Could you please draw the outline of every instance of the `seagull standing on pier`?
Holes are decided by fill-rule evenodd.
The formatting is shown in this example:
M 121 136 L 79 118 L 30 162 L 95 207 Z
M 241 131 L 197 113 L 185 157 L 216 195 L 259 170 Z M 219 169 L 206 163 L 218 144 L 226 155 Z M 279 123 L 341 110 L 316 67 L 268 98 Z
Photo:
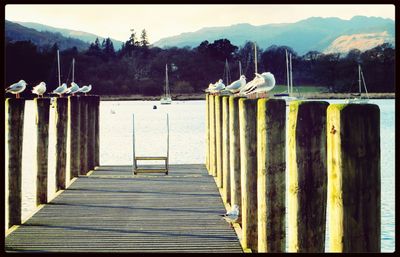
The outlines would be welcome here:
M 239 79 L 233 82 L 224 89 L 228 91 L 229 91 L 234 94 L 235 93 L 239 92 L 241 88 L 243 88 L 246 84 L 246 77 L 243 75 L 241 75 Z
M 81 87 L 78 92 L 86 94 L 84 95 L 86 96 L 88 92 L 90 92 L 92 88 L 91 84 L 90 83 L 87 87 L 86 85 Z
M 261 74 L 255 73 L 256 77 L 251 81 L 244 86 L 239 92 L 240 97 L 241 96 L 249 96 L 253 94 L 260 93 L 262 93 L 265 97 L 267 92 L 273 89 L 275 85 L 275 79 L 273 74 L 269 72 L 265 72 Z
M 66 94 L 66 92 L 68 88 L 67 89 L 67 85 L 68 84 L 64 83 L 62 85 L 58 87 L 54 90 L 53 91 L 52 93 L 54 94 L 58 94 L 61 97 L 65 92 Z
M 218 79 L 220 80 L 214 84 L 214 88 L 211 90 L 209 91 L 212 93 L 218 93 L 222 91 L 224 88 L 225 90 L 225 86 L 222 79 Z
M 73 96 L 78 92 L 80 88 L 79 87 L 75 82 L 71 82 L 71 87 L 68 88 L 66 92 L 67 94 L 71 94 Z
M 46 91 L 46 83 L 42 81 L 43 82 L 40 82 L 37 86 L 33 87 L 32 92 L 32 93 L 37 94 L 39 98 L 42 97 L 43 99 L 43 95 Z
M 20 80 L 19 82 L 13 84 L 6 89 L 5 92 L 8 93 L 16 94 L 16 98 L 18 99 L 20 98 L 19 94 L 25 90 L 27 84 L 24 80 Z
M 221 215 L 224 220 L 229 223 L 232 228 L 232 223 L 236 221 L 238 219 L 239 213 L 239 206 L 235 204 L 230 211 L 223 215 Z

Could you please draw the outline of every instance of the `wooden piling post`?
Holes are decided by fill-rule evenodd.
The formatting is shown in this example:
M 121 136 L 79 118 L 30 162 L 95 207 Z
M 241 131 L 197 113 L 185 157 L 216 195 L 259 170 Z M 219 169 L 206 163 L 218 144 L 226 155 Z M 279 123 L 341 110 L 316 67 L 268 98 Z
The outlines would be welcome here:
M 80 128 L 80 104 L 78 96 L 68 96 L 68 124 L 67 159 L 67 170 L 70 174 L 71 179 L 79 175 L 80 165 L 80 133 L 81 135 Z
M 257 128 L 257 99 L 245 99 L 241 98 L 239 101 L 239 116 L 240 138 L 240 151 L 241 173 L 241 194 L 242 202 L 241 206 L 242 218 L 242 230 L 243 234 L 242 236 L 244 248 L 250 248 L 253 252 L 257 252 L 258 248 L 257 245 L 258 241 L 257 236 Z
M 229 98 L 229 153 L 230 171 L 231 201 L 231 205 L 238 205 L 241 211 L 241 178 L 240 155 L 240 143 L 239 120 L 239 107 L 238 102 L 240 98 L 231 96 Z M 241 223 L 241 217 L 242 215 L 240 210 L 239 214 L 238 223 Z
M 94 105 L 95 113 L 94 111 L 95 117 L 95 141 L 94 150 L 95 148 L 94 157 L 94 166 L 99 166 L 100 164 L 100 135 L 99 131 L 100 115 L 99 109 L 100 105 L 100 98 L 99 96 L 95 96 L 95 101 Z
M 87 101 L 88 105 L 87 116 L 88 123 L 87 124 L 87 169 L 89 170 L 93 170 L 95 166 L 95 142 L 96 138 L 95 123 L 95 116 L 96 112 L 95 108 L 96 100 L 96 96 L 86 96 Z
M 37 178 L 36 197 L 36 205 L 44 204 L 48 202 L 48 193 L 47 195 L 48 187 L 48 153 L 49 131 L 49 126 L 50 98 L 34 98 L 34 104 L 36 111 L 36 128 L 37 138 L 36 161 Z
M 219 188 L 222 188 L 223 184 L 222 163 L 222 96 L 215 96 L 215 122 L 216 144 L 216 176 L 217 178 L 216 183 Z
M 56 181 L 56 191 L 62 190 L 66 188 L 66 177 L 67 155 L 67 143 L 68 121 L 68 97 L 57 97 L 54 102 L 55 112 L 55 128 L 54 126 L 55 132 L 56 141 L 55 150 L 55 159 Z
M 231 202 L 230 198 L 230 172 L 229 149 L 229 97 L 227 96 L 223 96 L 222 99 L 222 175 L 223 181 L 222 185 L 223 191 L 223 199 L 226 203 L 230 203 Z
M 22 160 L 23 128 L 24 120 L 25 99 L 15 99 L 7 98 L 5 102 L 5 128 L 6 150 L 6 164 L 8 184 L 7 198 L 9 211 L 8 212 L 8 227 L 15 225 L 21 224 L 21 210 L 22 170 L 21 168 Z
M 288 167 L 289 181 L 288 194 L 289 208 L 288 212 L 289 220 L 288 224 L 289 248 L 289 252 L 324 252 L 325 246 L 325 240 L 327 185 L 327 170 L 326 161 L 327 157 L 326 142 L 326 112 L 328 103 L 320 101 L 292 101 L 290 105 L 288 124 L 289 129 L 288 134 L 289 146 L 288 153 Z
M 209 108 L 210 108 L 210 154 L 210 175 L 214 176 L 215 177 L 217 175 L 216 170 L 216 136 L 215 131 L 216 133 L 215 120 L 215 97 L 217 96 L 211 95 L 209 97 L 210 104 Z
M 87 96 L 79 96 L 80 106 L 80 168 L 79 173 L 80 175 L 84 175 L 88 172 L 87 153 L 88 130 L 88 101 Z
M 330 251 L 335 252 L 381 252 L 381 207 L 380 150 L 380 111 L 378 105 L 368 104 L 332 104 L 328 107 L 327 114 L 328 178 L 328 182 Z
M 258 217 L 258 252 L 285 252 L 285 193 L 286 189 L 285 176 L 286 164 L 285 159 L 286 125 L 285 127 L 286 117 L 286 105 L 285 100 L 279 99 L 258 99 L 257 120 L 257 193 L 258 197 L 257 201 Z
M 210 94 L 206 93 L 205 109 L 205 116 L 206 120 L 205 122 L 206 140 L 206 150 L 205 157 L 206 167 L 209 174 L 210 174 L 209 156 L 210 140 L 209 120 L 210 119 L 209 114 L 209 95 Z

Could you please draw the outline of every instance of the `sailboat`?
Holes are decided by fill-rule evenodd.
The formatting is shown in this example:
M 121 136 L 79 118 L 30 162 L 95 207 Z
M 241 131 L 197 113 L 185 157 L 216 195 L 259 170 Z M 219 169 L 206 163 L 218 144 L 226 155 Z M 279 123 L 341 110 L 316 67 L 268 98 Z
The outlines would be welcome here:
M 346 100 L 346 103 L 367 103 L 369 100 L 368 92 L 366 86 L 365 80 L 364 77 L 360 64 L 358 64 L 358 77 L 359 91 L 358 93 L 353 95 L 355 97 Z M 363 84 L 367 98 L 362 98 L 361 93 L 362 89 L 361 88 L 361 82 L 362 80 Z
M 172 102 L 172 101 L 169 88 L 168 81 L 168 66 L 166 63 L 166 76 L 165 83 L 166 81 L 164 95 L 161 97 L 160 102 L 162 104 L 171 104 Z
M 274 96 L 283 98 L 284 99 L 288 102 L 293 100 L 297 99 L 297 98 L 293 96 L 293 87 L 292 68 L 292 55 L 290 52 L 288 56 L 288 52 L 286 48 L 285 50 L 286 58 L 286 66 L 287 84 L 287 93 L 282 93 L 274 94 Z

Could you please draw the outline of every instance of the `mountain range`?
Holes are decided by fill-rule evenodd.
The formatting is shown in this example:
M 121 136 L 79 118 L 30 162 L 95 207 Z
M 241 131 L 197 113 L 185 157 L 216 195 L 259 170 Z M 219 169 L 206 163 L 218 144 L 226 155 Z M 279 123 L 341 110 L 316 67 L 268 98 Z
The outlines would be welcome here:
M 47 44 L 53 45 L 56 42 L 62 50 L 76 46 L 80 51 L 88 49 L 89 45 L 95 41 L 97 37 L 101 43 L 105 38 L 91 33 L 80 31 L 54 27 L 38 23 L 28 22 L 12 22 L 5 20 L 5 34 L 8 39 L 12 41 L 23 40 L 30 40 L 37 45 L 41 46 Z M 119 50 L 122 46 L 123 42 L 110 38 L 113 43 L 114 49 Z
M 302 55 L 311 50 L 323 52 L 346 52 L 355 46 L 365 48 L 364 46 L 373 47 L 382 42 L 386 42 L 394 44 L 395 24 L 394 20 L 376 17 L 356 16 L 349 20 L 345 20 L 338 18 L 329 18 L 313 17 L 294 23 L 271 24 L 256 26 L 245 23 L 222 27 L 207 27 L 194 32 L 183 33 L 179 35 L 161 39 L 152 45 L 162 47 L 182 47 L 186 46 L 195 47 L 205 40 L 210 42 L 222 38 L 228 38 L 235 46 L 241 46 L 247 41 L 255 41 L 261 48 L 265 49 L 272 45 L 285 45 L 293 48 L 297 53 Z
M 294 49 L 300 56 L 310 51 L 318 51 L 326 53 L 338 52 L 345 53 L 354 48 L 364 51 L 386 42 L 395 45 L 395 20 L 376 17 L 355 16 L 349 20 L 345 20 L 338 18 L 329 18 L 313 17 L 293 23 L 269 24 L 257 26 L 245 23 L 222 27 L 207 27 L 194 32 L 187 32 L 174 36 L 164 38 L 159 40 L 151 45 L 163 48 L 172 47 L 196 47 L 202 42 L 207 40 L 211 43 L 215 40 L 224 38 L 229 39 L 233 45 L 242 46 L 248 41 L 255 41 L 263 50 L 272 45 L 288 46 Z M 24 40 L 29 40 L 38 45 L 58 43 L 61 49 L 69 48 L 75 46 L 80 50 L 85 50 L 97 37 L 102 43 L 103 37 L 87 32 L 52 27 L 47 25 L 30 22 L 11 22 L 6 20 L 5 27 L 6 39 L 11 41 Z M 122 42 L 111 38 L 116 51 L 121 48 Z

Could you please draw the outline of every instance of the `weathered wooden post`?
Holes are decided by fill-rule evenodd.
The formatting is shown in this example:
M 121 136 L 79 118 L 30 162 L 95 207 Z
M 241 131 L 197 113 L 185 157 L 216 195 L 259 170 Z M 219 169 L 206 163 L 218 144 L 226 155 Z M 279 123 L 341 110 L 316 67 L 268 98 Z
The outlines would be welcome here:
M 217 178 L 216 183 L 219 188 L 222 188 L 223 184 L 222 169 L 222 96 L 215 96 L 215 118 L 216 146 L 216 176 Z
M 327 111 L 327 136 L 328 158 L 328 194 L 330 251 L 335 252 L 381 252 L 381 210 L 380 147 L 380 111 L 378 105 L 368 104 L 331 104 Z
M 238 102 L 240 98 L 231 96 L 229 98 L 229 150 L 230 171 L 231 201 L 231 205 L 238 205 L 241 211 L 241 179 L 240 156 L 240 143 L 239 120 L 239 106 Z M 240 210 L 239 214 L 238 223 L 241 223 L 241 217 L 242 215 Z
M 258 197 L 257 201 L 258 217 L 258 252 L 285 252 L 285 193 L 286 189 L 285 176 L 286 164 L 285 160 L 286 140 L 286 105 L 285 100 L 279 99 L 258 99 L 257 120 L 257 193 Z
M 95 110 L 95 144 L 94 148 L 95 148 L 94 162 L 94 166 L 99 166 L 100 164 L 100 141 L 99 125 L 100 121 L 100 114 L 99 110 L 100 104 L 100 98 L 99 96 L 95 96 L 95 102 L 94 106 Z
M 206 150 L 205 157 L 206 167 L 209 174 L 210 174 L 209 155 L 210 139 L 209 120 L 210 119 L 209 114 L 209 94 L 207 93 L 204 95 L 206 96 L 205 107 L 206 111 L 205 112 L 206 121 L 205 122 L 206 140 Z
M 88 172 L 87 153 L 88 130 L 88 101 L 87 96 L 79 96 L 80 106 L 80 169 L 79 173 L 80 175 L 84 175 Z
M 242 202 L 241 206 L 242 218 L 243 244 L 244 248 L 250 248 L 251 250 L 256 252 L 258 249 L 257 245 L 258 241 L 257 236 L 257 128 L 257 99 L 242 99 L 239 100 L 239 115 L 240 137 L 240 151 L 241 173 L 241 194 Z
M 55 159 L 56 181 L 56 191 L 66 189 L 66 177 L 67 155 L 67 142 L 68 120 L 68 97 L 57 97 L 54 102 L 55 112 L 55 136 L 56 140 L 55 149 Z
M 324 252 L 325 246 L 325 240 L 327 185 L 327 171 L 326 128 L 326 112 L 328 103 L 320 101 L 294 101 L 289 104 L 288 135 L 288 169 L 289 181 L 288 194 L 289 208 L 288 212 L 289 220 L 288 224 L 289 248 L 289 252 Z
M 6 154 L 5 158 L 8 183 L 7 199 L 8 201 L 8 227 L 15 225 L 21 224 L 21 209 L 22 171 L 21 167 L 22 161 L 23 128 L 24 120 L 24 115 L 25 99 L 15 99 L 7 98 L 5 102 L 5 130 Z
M 78 96 L 68 96 L 68 128 L 67 151 L 67 170 L 70 174 L 71 179 L 79 175 L 80 165 L 80 133 L 81 135 L 80 128 L 80 104 Z
M 226 203 L 230 203 L 230 192 L 230 173 L 229 150 L 229 97 L 227 96 L 223 96 L 222 99 L 222 175 L 223 181 L 222 185 L 223 191 L 223 199 Z
M 95 122 L 96 117 L 95 116 L 96 112 L 95 108 L 96 100 L 96 96 L 86 96 L 87 101 L 88 105 L 87 118 L 88 121 L 87 126 L 87 169 L 89 170 L 93 170 L 95 166 L 95 141 L 96 139 Z
M 210 111 L 210 160 L 210 174 L 215 177 L 217 175 L 216 170 L 216 136 L 215 131 L 216 133 L 215 120 L 215 97 L 217 96 L 211 95 L 209 97 L 210 103 L 210 107 L 209 105 Z
M 48 202 L 48 193 L 47 195 L 48 187 L 48 153 L 49 131 L 49 122 L 50 102 L 50 98 L 34 98 L 34 104 L 36 111 L 36 128 L 37 138 L 36 161 L 37 178 L 36 197 L 36 205 L 44 204 Z

